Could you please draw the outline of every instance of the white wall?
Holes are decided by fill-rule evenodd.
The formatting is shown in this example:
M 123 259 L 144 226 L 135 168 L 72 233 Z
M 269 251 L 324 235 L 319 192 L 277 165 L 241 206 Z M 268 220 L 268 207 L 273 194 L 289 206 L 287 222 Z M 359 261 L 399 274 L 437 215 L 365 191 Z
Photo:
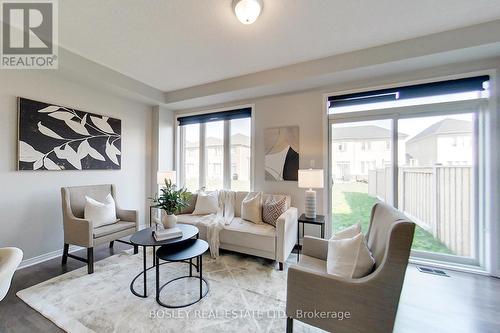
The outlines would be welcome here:
M 264 130 L 267 128 L 289 126 L 300 126 L 299 139 L 300 169 L 311 167 L 311 161 L 314 161 L 314 168 L 323 168 L 324 154 L 324 120 L 323 93 L 316 91 L 284 95 L 280 95 L 224 105 L 220 105 L 216 107 L 223 107 L 233 105 L 254 104 L 253 117 L 254 157 L 254 190 L 269 193 L 286 193 L 292 195 L 292 205 L 298 208 L 300 213 L 304 211 L 304 201 L 305 189 L 300 189 L 297 182 L 289 181 L 278 182 L 265 180 L 264 158 Z M 327 208 L 323 203 L 325 190 L 317 189 L 317 210 L 318 214 L 326 213 Z M 306 226 L 306 234 L 319 236 L 319 229 L 315 226 Z M 177 113 L 187 113 L 210 109 L 193 109 Z
M 150 190 L 151 151 L 152 107 L 108 94 L 109 93 L 63 79 L 51 70 L 28 71 L 20 70 L 2 70 L 0 76 L 0 246 L 19 246 L 24 252 L 24 259 L 36 257 L 62 248 L 63 240 L 60 187 L 67 186 L 110 183 L 117 184 L 117 200 L 121 207 L 138 210 L 141 223 L 145 222 L 147 200 Z M 17 100 L 18 96 L 65 106 L 118 118 L 122 120 L 122 169 L 115 171 L 62 171 L 58 172 L 40 171 L 16 171 L 17 147 Z

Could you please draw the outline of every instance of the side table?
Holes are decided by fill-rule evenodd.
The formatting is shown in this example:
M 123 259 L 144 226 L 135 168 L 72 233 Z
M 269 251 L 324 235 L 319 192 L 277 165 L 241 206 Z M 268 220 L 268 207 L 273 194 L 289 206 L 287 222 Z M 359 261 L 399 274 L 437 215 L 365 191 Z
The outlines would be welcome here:
M 297 229 L 297 262 L 299 261 L 300 251 L 300 223 L 302 223 L 302 234 L 304 235 L 305 224 L 309 224 L 318 225 L 321 227 L 321 238 L 324 238 L 325 216 L 323 215 L 316 215 L 316 218 L 307 218 L 303 212 L 298 219 L 298 223 L 299 225 Z

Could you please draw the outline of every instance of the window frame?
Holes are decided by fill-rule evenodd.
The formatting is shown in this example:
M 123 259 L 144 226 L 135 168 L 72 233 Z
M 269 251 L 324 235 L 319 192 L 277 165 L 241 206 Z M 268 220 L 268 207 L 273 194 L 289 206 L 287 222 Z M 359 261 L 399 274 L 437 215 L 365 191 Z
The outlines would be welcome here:
M 397 161 L 398 156 L 397 137 L 398 130 L 397 125 L 399 119 L 434 116 L 450 114 L 469 113 L 475 114 L 475 130 L 477 134 L 474 144 L 478 148 L 474 159 L 479 162 L 474 167 L 474 179 L 476 186 L 474 203 L 476 207 L 475 216 L 478 226 L 476 230 L 480 231 L 476 242 L 477 250 L 476 261 L 461 257 L 436 254 L 416 251 L 412 250 L 411 261 L 418 263 L 432 264 L 442 267 L 474 272 L 480 272 L 491 267 L 495 271 L 498 258 L 495 245 L 497 234 L 493 232 L 484 232 L 489 229 L 496 231 L 497 227 L 494 223 L 495 212 L 492 208 L 492 202 L 497 199 L 493 197 L 486 198 L 485 192 L 490 188 L 487 180 L 492 178 L 491 171 L 496 164 L 493 159 L 496 155 L 492 153 L 491 149 L 485 144 L 491 140 L 491 127 L 495 125 L 491 120 L 491 113 L 496 111 L 497 77 L 495 70 L 482 70 L 474 72 L 409 82 L 401 82 L 383 86 L 375 86 L 352 90 L 327 93 L 323 94 L 325 112 L 327 140 L 326 145 L 328 147 L 332 135 L 331 130 L 331 123 L 391 119 L 393 123 L 393 139 L 391 137 L 393 161 Z M 444 81 L 450 79 L 471 77 L 481 75 L 490 75 L 489 96 L 472 100 L 455 101 L 430 104 L 415 105 L 375 109 L 374 110 L 338 113 L 329 113 L 329 105 L 328 98 L 332 96 L 401 86 L 422 83 Z M 325 198 L 325 204 L 328 209 L 329 220 L 331 220 L 332 212 L 331 196 L 333 192 L 332 186 L 328 186 Z M 393 190 L 393 194 L 398 193 L 397 164 L 393 162 Z M 331 174 L 331 151 L 327 148 L 328 184 L 333 185 L 333 180 Z M 331 235 L 332 231 L 331 223 L 327 223 L 326 231 L 327 236 Z M 393 195 L 395 207 L 397 207 L 397 195 Z M 429 108 L 435 108 L 432 110 L 425 110 Z
M 249 191 L 253 191 L 254 187 L 255 149 L 255 108 L 254 104 L 246 104 L 214 109 L 207 109 L 185 113 L 177 113 L 175 116 L 175 129 L 176 143 L 175 164 L 178 171 L 179 178 L 178 185 L 184 188 L 185 184 L 184 163 L 184 153 L 183 148 L 185 143 L 184 126 L 180 126 L 178 119 L 180 117 L 235 110 L 236 109 L 251 108 L 252 112 L 250 119 L 250 136 L 250 187 Z M 228 190 L 231 188 L 232 173 L 231 170 L 231 145 L 230 141 L 231 125 L 231 120 L 223 120 L 224 124 L 223 129 L 224 136 L 223 163 L 223 189 Z M 200 123 L 199 138 L 200 145 L 199 152 L 199 190 L 205 188 L 206 184 L 206 170 L 205 166 L 207 165 L 205 137 L 207 123 Z

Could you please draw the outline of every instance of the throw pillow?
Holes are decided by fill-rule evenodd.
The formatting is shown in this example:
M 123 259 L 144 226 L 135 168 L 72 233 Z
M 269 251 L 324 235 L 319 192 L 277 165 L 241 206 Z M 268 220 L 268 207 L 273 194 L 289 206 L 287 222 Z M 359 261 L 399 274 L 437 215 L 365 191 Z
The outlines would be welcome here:
M 270 196 L 263 205 L 263 221 L 271 225 L 276 226 L 276 222 L 279 217 L 286 211 L 286 198 L 284 197 L 277 201 L 274 197 Z
M 218 202 L 218 191 L 208 192 L 200 191 L 197 196 L 195 208 L 192 214 L 195 215 L 202 215 L 213 214 L 217 213 L 218 207 L 219 207 Z
M 328 242 L 327 265 L 327 273 L 345 278 L 361 278 L 371 273 L 375 262 L 368 248 L 363 234 L 361 232 L 352 238 L 336 239 L 331 238 Z
M 116 207 L 115 202 L 111 194 L 108 194 L 104 202 L 100 202 L 92 198 L 85 196 L 86 202 L 84 210 L 84 218 L 87 220 L 92 221 L 94 229 L 101 226 L 112 224 L 118 221 L 116 214 Z
M 351 238 L 361 233 L 361 224 L 357 223 L 339 231 L 332 236 L 332 239 L 338 239 Z
M 248 221 L 258 224 L 262 224 L 262 192 L 255 192 L 253 193 L 251 192 L 243 199 L 241 207 L 241 218 Z

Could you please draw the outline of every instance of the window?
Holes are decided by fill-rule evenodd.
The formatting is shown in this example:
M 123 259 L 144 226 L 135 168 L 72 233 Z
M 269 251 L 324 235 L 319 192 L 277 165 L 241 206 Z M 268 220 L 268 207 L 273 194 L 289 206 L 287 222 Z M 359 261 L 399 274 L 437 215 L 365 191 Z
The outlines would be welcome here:
M 363 141 L 361 145 L 361 150 L 363 151 L 367 151 L 371 150 L 371 142 L 369 141 Z
M 184 163 L 182 172 L 181 172 L 184 176 L 184 185 L 188 190 L 192 191 L 196 191 L 199 187 L 199 172 L 200 168 L 199 166 L 200 144 L 200 124 L 191 124 L 187 125 L 183 128 L 184 138 L 183 142 L 184 144 L 184 149 L 182 150 Z
M 205 124 L 205 147 L 206 151 L 205 155 L 206 167 L 206 177 L 205 188 L 208 190 L 224 189 L 224 184 L 223 171 L 222 167 L 224 163 L 224 157 L 222 153 L 224 146 L 224 121 L 217 121 L 215 122 L 210 122 Z
M 180 183 L 190 191 L 195 192 L 203 188 L 207 190 L 230 189 L 234 190 L 249 191 L 251 187 L 251 108 L 245 108 L 236 110 L 182 117 L 178 117 L 180 132 Z
M 470 78 L 330 97 L 329 111 L 331 147 L 337 147 L 337 140 L 355 137 L 358 141 L 357 152 L 350 157 L 350 163 L 345 162 L 346 157 L 335 153 L 333 148 L 330 163 L 330 174 L 334 182 L 330 197 L 333 231 L 362 220 L 363 231 L 367 229 L 371 207 L 375 202 L 386 202 L 395 206 L 416 222 L 417 226 L 412 247 L 412 257 L 473 265 L 479 265 L 484 258 L 480 253 L 486 253 L 483 212 L 479 203 L 488 199 L 483 196 L 485 164 L 482 152 L 485 148 L 484 116 L 488 109 L 488 76 Z
M 244 119 L 236 119 L 230 121 L 230 144 L 232 153 L 230 157 L 232 166 L 231 185 L 231 190 L 240 191 L 246 191 L 250 190 L 251 164 L 250 166 L 251 156 L 251 125 L 250 118 L 246 118 Z

